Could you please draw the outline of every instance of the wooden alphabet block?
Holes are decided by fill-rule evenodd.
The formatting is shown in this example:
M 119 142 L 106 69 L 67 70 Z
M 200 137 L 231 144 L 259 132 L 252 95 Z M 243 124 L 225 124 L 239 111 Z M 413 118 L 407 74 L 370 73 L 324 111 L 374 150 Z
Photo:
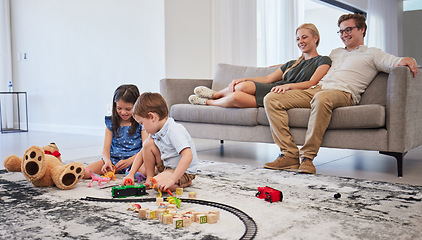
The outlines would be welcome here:
M 218 216 L 215 214 L 210 213 L 206 215 L 207 219 L 207 222 L 211 224 L 216 223 L 217 223 L 218 220 Z
M 159 206 L 160 206 L 160 204 L 165 200 L 162 198 L 156 198 L 156 205 Z
M 149 209 L 147 208 L 143 208 L 139 209 L 139 216 L 140 218 L 144 218 L 145 220 L 146 216 L 146 211 Z
M 221 219 L 220 218 L 220 211 L 218 210 L 214 210 L 216 211 L 210 211 L 209 214 L 216 214 L 217 216 L 217 220 Z
M 190 226 L 192 222 L 192 219 L 191 218 L 187 216 L 183 216 L 182 218 L 183 222 L 183 226 Z
M 191 199 L 196 199 L 197 197 L 197 196 L 196 192 L 189 192 L 188 194 L 188 198 Z
M 173 222 L 173 216 L 170 214 L 165 214 L 167 213 L 163 214 L 162 219 L 163 217 L 163 221 L 161 221 L 165 224 L 172 224 Z
M 156 218 L 156 211 L 148 210 L 146 212 L 146 218 L 148 219 L 152 219 Z
M 166 212 L 166 209 L 162 208 L 158 208 L 156 211 L 156 218 L 160 219 L 158 218 L 160 218 L 160 213 L 161 215 Z
M 201 224 L 206 223 L 207 223 L 207 215 L 203 214 L 201 214 L 197 216 L 199 220 L 198 222 Z
M 176 195 L 182 195 L 183 193 L 183 188 L 176 188 Z
M 183 219 L 179 218 L 174 218 L 173 221 L 173 225 L 174 223 L 175 228 L 180 228 L 184 226 L 183 223 Z

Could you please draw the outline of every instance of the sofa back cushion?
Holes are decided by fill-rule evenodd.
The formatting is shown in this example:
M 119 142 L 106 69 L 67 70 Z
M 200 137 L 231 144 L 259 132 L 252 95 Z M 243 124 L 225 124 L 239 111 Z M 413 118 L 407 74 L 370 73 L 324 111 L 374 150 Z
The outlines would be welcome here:
M 235 79 L 244 78 L 248 78 L 265 76 L 272 73 L 280 67 L 256 67 L 242 66 L 226 64 L 221 63 L 217 65 L 214 75 L 212 89 L 217 91 L 221 90 L 226 87 Z
M 388 74 L 383 72 L 379 72 L 372 82 L 370 83 L 364 93 L 362 94 L 360 103 L 358 104 L 361 105 L 374 104 L 378 104 L 382 106 L 386 106 L 386 98 L 387 88 L 388 78 Z
M 221 63 L 217 65 L 214 75 L 214 78 L 212 86 L 212 89 L 218 91 L 226 87 L 230 84 L 232 80 L 240 78 L 249 78 L 269 75 L 280 67 L 259 67 L 241 66 Z M 361 98 L 360 105 L 373 104 L 378 104 L 382 106 L 386 106 L 386 94 L 388 78 L 388 73 L 380 72 L 368 86 Z

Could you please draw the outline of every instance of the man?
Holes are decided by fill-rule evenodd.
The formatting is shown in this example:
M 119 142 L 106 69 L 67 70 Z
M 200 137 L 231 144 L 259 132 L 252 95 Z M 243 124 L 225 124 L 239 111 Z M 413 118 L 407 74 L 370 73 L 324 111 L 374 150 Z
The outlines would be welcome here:
M 264 99 L 264 104 L 274 141 L 279 146 L 282 153 L 275 161 L 265 164 L 265 168 L 284 170 L 294 170 L 298 168 L 298 172 L 307 173 L 317 173 L 313 161 L 319 150 L 323 136 L 330 122 L 333 109 L 346 106 L 351 106 L 359 103 L 361 95 L 379 71 L 388 72 L 395 66 L 408 66 L 415 77 L 417 73 L 417 65 L 415 59 L 407 57 L 400 58 L 386 53 L 376 48 L 369 48 L 363 44 L 367 27 L 365 21 L 365 17 L 359 14 L 345 14 L 338 19 L 339 34 L 346 48 L 334 49 L 330 55 L 333 63 L 329 71 L 316 86 L 303 90 L 290 90 L 283 93 L 268 93 Z M 312 108 L 304 144 L 300 150 L 294 142 L 289 130 L 287 110 L 293 108 Z

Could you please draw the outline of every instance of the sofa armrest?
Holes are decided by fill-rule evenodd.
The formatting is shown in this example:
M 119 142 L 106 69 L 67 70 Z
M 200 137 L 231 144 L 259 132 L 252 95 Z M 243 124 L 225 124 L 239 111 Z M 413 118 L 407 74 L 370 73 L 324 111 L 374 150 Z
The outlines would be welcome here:
M 418 146 L 422 145 L 422 79 L 422 69 L 420 66 L 418 69 L 419 74 L 414 78 L 408 67 L 394 67 L 389 74 L 387 89 L 387 100 L 386 104 L 387 110 L 386 125 L 388 133 L 388 148 L 390 152 L 395 152 L 404 153 Z
M 195 87 L 200 86 L 206 86 L 211 88 L 213 79 L 177 79 L 165 78 L 160 81 L 160 92 L 166 101 L 169 109 L 172 105 L 182 103 L 189 103 L 188 97 L 194 93 L 193 91 Z

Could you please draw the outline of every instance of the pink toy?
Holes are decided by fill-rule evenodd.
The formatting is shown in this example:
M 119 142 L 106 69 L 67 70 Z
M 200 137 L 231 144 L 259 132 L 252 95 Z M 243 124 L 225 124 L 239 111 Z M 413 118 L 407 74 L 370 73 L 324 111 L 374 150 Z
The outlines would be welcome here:
M 91 183 L 94 181 L 97 181 L 99 185 L 100 186 L 104 186 L 100 183 L 103 182 L 107 182 L 107 184 L 110 180 L 110 178 L 106 177 L 101 177 L 100 175 L 93 173 L 90 169 L 86 168 L 90 173 L 91 175 L 92 180 L 91 181 L 88 186 L 89 187 L 91 187 Z

